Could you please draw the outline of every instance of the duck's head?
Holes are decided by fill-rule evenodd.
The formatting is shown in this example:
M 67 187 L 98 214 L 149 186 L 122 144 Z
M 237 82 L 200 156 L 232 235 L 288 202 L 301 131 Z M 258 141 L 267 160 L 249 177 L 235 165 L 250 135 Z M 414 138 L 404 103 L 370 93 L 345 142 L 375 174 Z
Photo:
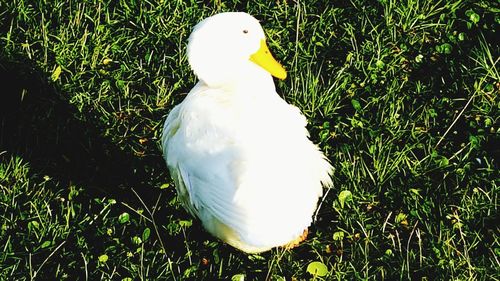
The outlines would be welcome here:
M 272 81 L 270 74 L 280 79 L 286 79 L 286 71 L 272 56 L 266 44 L 264 31 L 258 21 L 247 13 L 239 12 L 228 12 L 214 15 L 203 20 L 195 26 L 189 38 L 187 53 L 190 66 L 199 79 L 209 86 L 221 86 L 239 82 L 243 80 L 250 81 L 255 77 Z

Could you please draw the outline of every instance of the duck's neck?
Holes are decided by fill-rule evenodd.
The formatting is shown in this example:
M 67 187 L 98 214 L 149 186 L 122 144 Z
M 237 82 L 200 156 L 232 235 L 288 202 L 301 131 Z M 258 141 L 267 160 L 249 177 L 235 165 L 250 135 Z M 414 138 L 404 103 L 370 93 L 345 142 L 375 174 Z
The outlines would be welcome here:
M 238 94 L 243 94 L 258 95 L 263 94 L 268 95 L 276 92 L 274 82 L 272 76 L 266 71 L 259 66 L 255 65 L 249 65 L 245 70 L 235 73 L 226 79 L 213 80 L 205 79 L 207 80 L 200 79 L 200 82 L 204 84 L 207 87 L 213 89 L 221 89 L 227 92 Z

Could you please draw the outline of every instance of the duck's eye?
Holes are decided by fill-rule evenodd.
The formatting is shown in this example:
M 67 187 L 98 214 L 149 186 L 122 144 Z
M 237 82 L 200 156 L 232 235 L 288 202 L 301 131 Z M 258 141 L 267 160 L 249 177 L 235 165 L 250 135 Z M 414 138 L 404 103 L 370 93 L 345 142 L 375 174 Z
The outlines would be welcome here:
M 246 29 L 244 29 L 243 32 L 244 34 L 248 34 L 249 31 Z

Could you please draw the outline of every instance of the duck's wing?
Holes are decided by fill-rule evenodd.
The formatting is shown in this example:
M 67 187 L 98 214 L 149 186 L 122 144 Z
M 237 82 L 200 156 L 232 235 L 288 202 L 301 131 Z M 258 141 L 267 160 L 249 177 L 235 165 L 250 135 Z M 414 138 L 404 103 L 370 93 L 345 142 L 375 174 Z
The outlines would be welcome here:
M 179 199 L 184 207 L 193 215 L 203 220 L 202 216 L 207 215 L 214 217 L 230 227 L 237 229 L 241 228 L 244 222 L 242 210 L 235 208 L 232 200 L 236 191 L 235 172 L 232 166 L 237 153 L 231 140 L 223 133 L 206 129 L 210 125 L 201 121 L 198 128 L 191 127 L 187 128 L 181 124 L 183 118 L 190 118 L 182 115 L 181 109 L 178 105 L 170 113 L 165 122 L 162 139 L 163 153 L 168 167 L 177 189 Z
M 245 229 L 245 220 L 244 211 L 238 208 L 234 201 L 237 185 L 233 179 L 231 170 L 229 166 L 230 160 L 223 156 L 206 158 L 195 153 L 183 155 L 182 161 L 178 161 L 173 165 L 168 165 L 176 186 L 178 197 L 186 210 L 206 224 L 211 224 L 210 220 L 214 219 L 237 231 Z M 205 227 L 211 228 L 209 225 Z

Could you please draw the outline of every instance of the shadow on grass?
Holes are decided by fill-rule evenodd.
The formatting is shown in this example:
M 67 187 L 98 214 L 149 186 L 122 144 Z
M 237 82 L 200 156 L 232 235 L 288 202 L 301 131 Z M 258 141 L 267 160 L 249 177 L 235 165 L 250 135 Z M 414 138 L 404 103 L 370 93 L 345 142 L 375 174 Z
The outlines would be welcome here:
M 110 195 L 114 197 L 131 196 L 130 187 L 135 187 L 138 192 L 144 184 L 145 170 L 142 160 L 122 150 L 102 136 L 95 123 L 91 119 L 80 113 L 65 100 L 63 100 L 57 88 L 49 82 L 47 77 L 30 61 L 25 58 L 7 58 L 0 54 L 0 86 L 2 84 L 0 110 L 0 151 L 7 151 L 2 157 L 11 157 L 8 155 L 18 155 L 29 162 L 33 173 L 41 175 L 47 175 L 56 179 L 63 187 L 72 184 L 83 185 L 91 196 L 104 195 Z M 154 200 L 156 195 L 149 192 L 143 192 L 145 201 Z M 159 156 L 154 160 L 158 166 L 162 160 Z
M 82 206 L 81 213 L 98 214 L 102 206 L 95 203 L 93 199 L 112 198 L 136 210 L 147 208 L 154 212 L 162 241 L 168 241 L 167 250 L 170 254 L 183 256 L 185 251 L 182 233 L 168 233 L 169 225 L 179 219 L 189 219 L 188 214 L 167 203 L 175 196 L 174 189 L 161 190 L 156 186 L 159 180 L 168 181 L 167 169 L 159 152 L 147 157 L 139 157 L 123 150 L 104 136 L 97 121 L 93 120 L 92 113 L 81 113 L 63 98 L 64 94 L 49 81 L 49 77 L 36 67 L 33 62 L 23 57 L 7 58 L 0 53 L 0 100 L 0 161 L 8 161 L 13 156 L 19 156 L 30 165 L 30 177 L 39 178 L 47 175 L 57 182 L 58 188 L 65 194 L 69 193 L 71 184 L 85 189 L 76 200 Z M 95 256 L 105 252 L 105 246 L 111 243 L 99 234 L 106 227 L 104 223 L 75 226 L 84 228 L 82 233 Z M 201 225 L 197 224 L 190 232 L 190 236 L 199 238 L 200 243 L 210 236 L 202 230 Z M 68 249 L 79 249 L 75 234 L 66 239 Z M 112 215 L 117 217 L 122 212 L 134 213 L 129 209 L 119 204 Z M 143 225 L 129 226 L 128 231 L 142 231 Z M 47 255 L 38 255 L 41 262 Z M 65 257 L 61 254 L 61 264 Z M 45 274 L 51 274 L 49 269 Z

